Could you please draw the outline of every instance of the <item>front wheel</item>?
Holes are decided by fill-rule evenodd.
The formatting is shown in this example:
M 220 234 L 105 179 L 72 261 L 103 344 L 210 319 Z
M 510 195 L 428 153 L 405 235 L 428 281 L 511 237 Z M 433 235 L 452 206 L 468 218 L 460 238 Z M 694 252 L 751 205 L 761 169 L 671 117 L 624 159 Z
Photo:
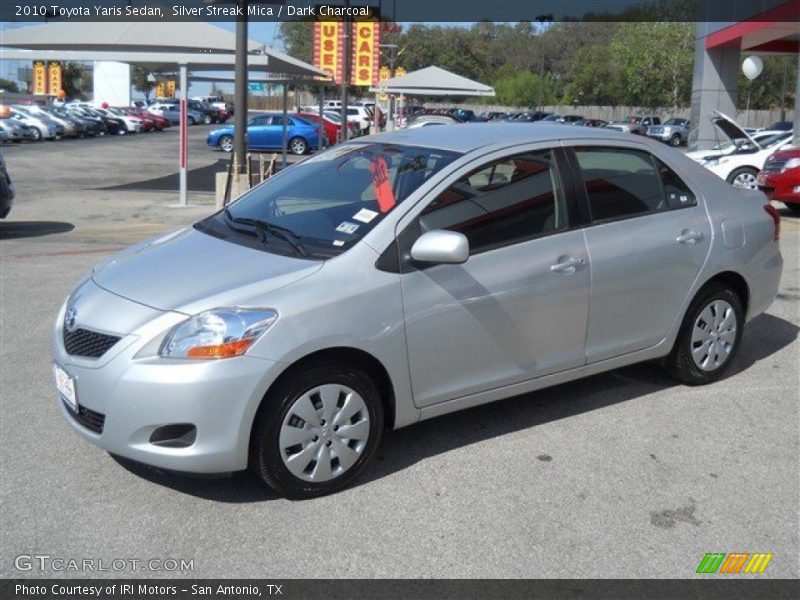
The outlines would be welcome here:
M 228 135 L 224 135 L 219 138 L 218 144 L 221 150 L 229 153 L 233 151 L 233 140 L 232 136 Z
M 744 313 L 741 301 L 737 294 L 726 286 L 714 284 L 698 295 L 689 307 L 673 350 L 666 360 L 667 369 L 678 380 L 689 385 L 700 385 L 710 383 L 719 379 L 730 366 L 740 344 L 744 322 Z
M 679 134 L 674 134 L 670 139 L 670 145 L 674 147 L 679 147 L 681 144 L 681 138 Z
M 251 469 L 269 486 L 291 499 L 307 499 L 332 493 L 346 487 L 363 471 L 380 442 L 384 423 L 383 407 L 379 393 L 371 378 L 361 370 L 341 362 L 328 361 L 309 366 L 289 375 L 269 392 L 257 416 L 252 435 L 250 457 Z
M 291 152 L 296 155 L 301 155 L 305 154 L 308 149 L 308 144 L 304 139 L 299 137 L 294 137 L 289 142 L 288 147 Z
M 37 141 L 41 140 L 42 136 L 42 134 L 40 130 L 34 127 L 31 128 L 32 133 L 32 137 L 33 141 Z
M 205 115 L 204 118 L 204 124 L 209 125 L 212 123 L 212 117 L 209 115 Z
M 195 117 L 189 116 L 187 118 L 187 124 L 190 125 L 195 125 L 196 123 L 196 122 L 194 118 Z
M 758 189 L 757 182 L 757 176 L 758 172 L 756 169 L 749 167 L 741 167 L 732 172 L 726 180 L 735 187 L 754 190 Z

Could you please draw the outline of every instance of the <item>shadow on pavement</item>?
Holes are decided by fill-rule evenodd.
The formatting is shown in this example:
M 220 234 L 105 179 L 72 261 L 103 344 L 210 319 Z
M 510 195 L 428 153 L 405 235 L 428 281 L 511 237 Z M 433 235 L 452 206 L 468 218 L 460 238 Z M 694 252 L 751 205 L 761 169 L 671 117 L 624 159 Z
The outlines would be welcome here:
M 655 362 L 647 362 L 436 418 L 395 431 L 386 432 L 382 443 L 364 475 L 352 487 L 361 486 L 403 470 L 427 458 L 490 439 L 585 413 L 623 402 L 642 399 L 654 393 L 680 385 Z M 249 473 L 203 479 L 157 469 L 115 457 L 122 466 L 140 477 L 183 493 L 220 502 L 241 503 L 278 499 L 280 495 L 268 489 Z M 799 327 L 773 315 L 763 314 L 747 326 L 743 344 L 733 366 L 733 375 L 774 354 L 793 342 L 798 336 Z
M 65 222 L 47 221 L 4 221 L 0 223 L 0 239 L 16 239 L 36 237 L 69 232 L 76 228 L 73 224 Z
M 214 194 L 216 187 L 216 173 L 227 172 L 229 160 L 225 159 L 220 159 L 210 165 L 187 171 L 187 179 L 188 191 L 192 192 Z M 174 192 L 179 189 L 179 174 L 175 173 L 170 175 L 147 180 L 138 181 L 124 184 L 93 189 L 125 191 L 164 192 Z

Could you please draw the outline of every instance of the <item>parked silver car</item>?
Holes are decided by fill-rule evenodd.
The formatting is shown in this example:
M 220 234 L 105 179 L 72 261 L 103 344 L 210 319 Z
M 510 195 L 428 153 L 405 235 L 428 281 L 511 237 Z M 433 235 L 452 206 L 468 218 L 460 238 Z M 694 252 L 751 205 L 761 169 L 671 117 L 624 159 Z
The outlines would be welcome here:
M 646 136 L 653 138 L 676 147 L 678 146 L 685 145 L 688 141 L 690 123 L 688 119 L 680 118 L 671 118 L 660 125 L 652 125 L 647 128 Z
M 765 310 L 776 296 L 782 269 L 778 215 L 760 192 L 737 190 L 671 148 L 642 137 L 625 137 L 600 129 L 487 123 L 479 127 L 430 127 L 384 134 L 339 145 L 280 172 L 224 209 L 190 227 L 135 246 L 97 266 L 66 299 L 55 321 L 53 345 L 59 404 L 68 423 L 86 439 L 117 455 L 166 469 L 204 473 L 250 469 L 287 497 L 306 498 L 333 492 L 349 484 L 372 458 L 385 430 L 646 360 L 660 359 L 679 381 L 692 385 L 714 382 L 732 365 L 746 322 Z

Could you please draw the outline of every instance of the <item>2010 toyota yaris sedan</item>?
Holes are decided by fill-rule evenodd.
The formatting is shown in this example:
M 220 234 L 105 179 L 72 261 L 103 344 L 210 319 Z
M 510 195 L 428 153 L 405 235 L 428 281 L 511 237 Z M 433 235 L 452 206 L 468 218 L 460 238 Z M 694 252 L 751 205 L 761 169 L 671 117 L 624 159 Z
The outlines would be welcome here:
M 134 246 L 95 268 L 66 299 L 54 325 L 54 375 L 63 416 L 80 435 L 111 453 L 165 469 L 202 474 L 252 469 L 268 484 L 290 498 L 307 498 L 340 490 L 365 469 L 385 430 L 646 360 L 660 359 L 678 380 L 690 385 L 714 382 L 732 365 L 746 322 L 765 310 L 775 298 L 782 270 L 778 215 L 760 192 L 734 188 L 672 149 L 651 141 L 588 128 L 479 124 L 418 129 L 368 137 L 338 146 L 283 171 L 192 227 Z

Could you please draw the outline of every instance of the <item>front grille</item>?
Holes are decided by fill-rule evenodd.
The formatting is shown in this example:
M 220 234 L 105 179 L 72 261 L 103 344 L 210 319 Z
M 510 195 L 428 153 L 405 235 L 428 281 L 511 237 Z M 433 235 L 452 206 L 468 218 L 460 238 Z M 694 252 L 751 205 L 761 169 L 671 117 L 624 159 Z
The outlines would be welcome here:
M 85 329 L 79 328 L 71 332 L 64 329 L 63 338 L 66 352 L 71 355 L 92 358 L 99 358 L 122 338 L 119 337 L 100 333 Z
M 762 170 L 769 172 L 780 172 L 785 165 L 788 159 L 775 159 L 767 162 Z
M 104 427 L 105 415 L 101 413 L 93 411 L 85 407 L 79 405 L 77 414 L 65 401 L 66 408 L 70 414 L 79 424 L 93 432 L 98 434 L 102 434 Z

